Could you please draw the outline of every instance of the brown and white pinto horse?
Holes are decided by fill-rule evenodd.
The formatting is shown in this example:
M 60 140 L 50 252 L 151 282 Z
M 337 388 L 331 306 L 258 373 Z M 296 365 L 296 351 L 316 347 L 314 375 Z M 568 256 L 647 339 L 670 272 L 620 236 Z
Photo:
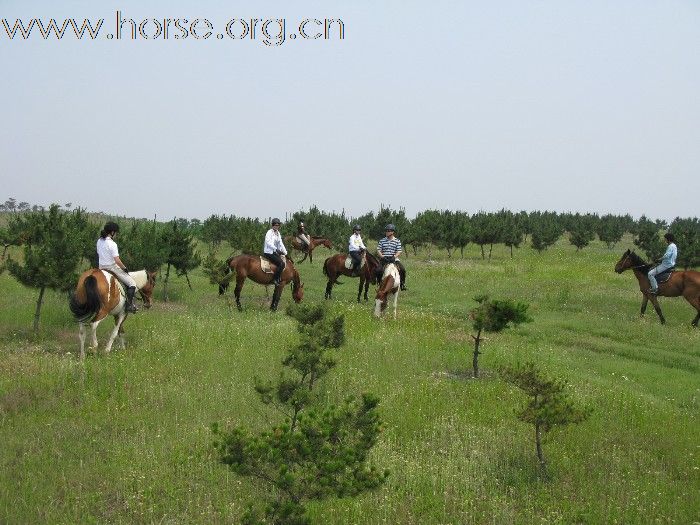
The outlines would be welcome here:
M 226 261 L 227 267 L 226 273 L 232 272 L 228 278 L 227 282 L 219 287 L 219 294 L 222 295 L 228 287 L 230 281 L 235 277 L 236 285 L 234 292 L 237 308 L 241 311 L 240 294 L 246 278 L 250 279 L 259 284 L 270 285 L 273 281 L 273 273 L 265 273 L 262 269 L 259 256 L 244 254 L 230 258 Z M 291 258 L 287 257 L 285 267 L 281 275 L 281 284 L 275 287 L 271 303 L 270 309 L 276 311 L 283 289 L 287 283 L 292 282 L 292 295 L 295 302 L 300 303 L 303 298 L 303 284 Z M 274 272 L 275 265 L 270 262 L 270 267 Z
M 126 301 L 124 287 L 115 276 L 105 270 L 91 269 L 80 275 L 75 291 L 71 295 L 69 301 L 70 309 L 79 322 L 80 358 L 85 359 L 85 326 L 88 322 L 91 327 L 91 341 L 90 348 L 96 350 L 98 345 L 96 335 L 97 327 L 102 320 L 109 315 L 113 315 L 115 319 L 115 326 L 105 347 L 105 352 L 110 353 L 115 338 L 120 337 L 120 347 L 124 347 L 123 331 L 122 324 L 127 315 L 125 308 Z M 143 270 L 130 273 L 144 302 L 144 308 L 151 308 L 151 298 L 155 282 L 156 272 L 149 272 Z
M 615 272 L 620 273 L 628 269 L 632 269 L 638 281 L 640 290 L 643 296 L 641 307 L 641 315 L 645 313 L 648 301 L 651 300 L 655 310 L 659 317 L 662 324 L 666 323 L 658 302 L 657 296 L 675 297 L 682 296 L 697 310 L 697 314 L 691 324 L 697 327 L 700 320 L 700 272 L 692 270 L 680 271 L 674 271 L 667 282 L 659 283 L 657 295 L 649 293 L 650 283 L 647 275 L 653 265 L 645 263 L 635 252 L 628 249 L 622 256 L 615 266 Z
M 358 289 L 357 301 L 359 304 L 364 286 L 364 299 L 368 302 L 368 290 L 370 282 L 373 282 L 375 278 L 375 272 L 379 265 L 378 259 L 373 255 L 365 251 L 363 256 L 366 260 L 365 264 L 361 268 L 359 273 L 355 273 L 344 265 L 348 256 L 342 253 L 331 256 L 324 261 L 323 272 L 328 278 L 325 294 L 325 299 L 331 299 L 332 290 L 333 284 L 344 284 L 337 280 L 339 276 L 355 277 L 359 277 L 360 281 Z
M 293 248 L 304 253 L 303 258 L 296 262 L 298 264 L 302 263 L 308 256 L 311 264 L 313 261 L 313 256 L 312 254 L 314 249 L 319 246 L 323 246 L 329 249 L 332 249 L 332 243 L 328 238 L 316 236 L 310 237 L 310 243 L 307 249 L 303 249 L 302 245 L 297 236 L 285 236 L 284 242 Z
M 394 319 L 397 319 L 397 302 L 401 283 L 399 271 L 394 263 L 390 263 L 385 266 L 381 282 L 377 290 L 375 303 L 374 316 L 380 318 L 386 309 L 389 300 L 393 299 L 393 305 Z

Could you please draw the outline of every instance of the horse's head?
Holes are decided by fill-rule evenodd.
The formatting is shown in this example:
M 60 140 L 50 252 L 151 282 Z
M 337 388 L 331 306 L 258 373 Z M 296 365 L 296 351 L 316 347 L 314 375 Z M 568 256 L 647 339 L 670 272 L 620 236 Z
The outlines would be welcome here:
M 322 243 L 321 244 L 325 247 L 329 249 L 332 249 L 333 247 L 332 242 L 328 239 L 323 239 Z
M 304 284 L 302 281 L 300 284 L 296 278 L 292 283 L 292 295 L 295 303 L 300 303 L 303 298 L 304 288 Z
M 632 252 L 628 249 L 622 256 L 615 266 L 615 272 L 619 274 L 628 269 L 633 267 L 633 261 L 632 257 L 634 252 Z
M 152 294 L 156 283 L 156 279 L 157 271 L 147 271 L 147 281 L 145 285 L 138 291 L 143 300 L 144 306 L 147 309 L 152 306 Z

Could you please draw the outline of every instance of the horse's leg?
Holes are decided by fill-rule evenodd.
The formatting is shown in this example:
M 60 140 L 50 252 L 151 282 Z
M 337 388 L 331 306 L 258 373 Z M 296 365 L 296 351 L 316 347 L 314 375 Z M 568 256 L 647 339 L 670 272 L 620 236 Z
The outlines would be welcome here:
M 85 329 L 85 324 L 81 322 L 79 324 L 79 330 L 80 352 L 80 357 L 81 361 L 85 359 L 85 340 L 86 336 Z
M 115 326 L 110 335 L 110 337 L 105 347 L 105 353 L 110 353 L 114 341 L 118 335 L 120 326 L 125 316 L 123 311 L 114 317 L 116 318 L 115 322 Z
M 652 295 L 650 298 L 651 301 L 657 314 L 659 317 L 661 324 L 665 324 L 666 321 L 662 313 L 657 297 Z
M 245 281 L 245 277 L 237 273 L 236 280 L 236 286 L 234 290 L 234 294 L 236 302 L 236 305 L 239 311 L 242 311 L 242 308 L 240 300 L 240 296 L 243 285 Z
M 96 333 L 97 327 L 100 321 L 96 321 L 91 323 L 91 343 L 90 348 L 96 350 L 98 346 L 98 343 Z
M 284 287 L 284 284 L 280 284 L 279 286 L 276 286 L 274 291 L 270 308 L 271 311 L 276 311 L 278 306 L 278 303 L 280 299 L 282 291 Z
M 122 350 L 124 350 L 126 346 L 125 345 L 125 339 L 123 325 L 126 318 L 125 314 L 121 322 L 119 322 L 118 317 L 115 317 L 115 324 L 117 325 L 118 329 L 118 338 L 121 351 Z
M 358 289 L 357 302 L 360 303 L 361 301 L 362 290 L 365 283 L 365 279 L 363 275 L 360 275 L 360 280 Z
M 683 297 L 697 310 L 697 314 L 692 322 L 691 321 L 692 326 L 697 327 L 700 320 L 700 296 L 692 297 L 688 294 Z
M 648 302 L 648 298 L 646 294 L 643 293 L 643 299 L 641 304 L 640 315 L 644 315 L 647 307 Z
M 371 278 L 365 278 L 364 297 L 365 302 L 368 302 L 368 290 L 371 282 Z
M 399 290 L 397 290 L 395 294 L 393 296 L 393 303 L 394 319 L 397 319 L 397 304 L 399 292 Z
M 304 254 L 303 258 L 298 261 L 297 264 L 301 264 L 307 257 L 308 254 L 305 252 L 301 252 Z
M 313 255 L 312 257 L 313 248 L 309 248 L 309 252 L 308 252 L 310 263 L 311 265 L 313 262 Z

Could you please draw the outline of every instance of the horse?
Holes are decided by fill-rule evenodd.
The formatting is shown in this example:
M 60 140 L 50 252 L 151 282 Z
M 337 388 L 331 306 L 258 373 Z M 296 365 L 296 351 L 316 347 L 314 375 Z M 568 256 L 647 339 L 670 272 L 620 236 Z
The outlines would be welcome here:
M 225 283 L 219 286 L 219 295 L 223 294 L 228 287 L 230 281 L 235 277 L 236 285 L 234 293 L 238 310 L 242 311 L 240 300 L 240 294 L 246 278 L 250 279 L 255 282 L 266 286 L 273 283 L 273 273 L 265 273 L 261 266 L 260 256 L 243 254 L 229 258 L 226 262 L 227 266 L 226 273 L 230 275 Z M 299 274 L 291 258 L 287 257 L 285 267 L 281 275 L 281 284 L 275 287 L 270 308 L 272 312 L 276 310 L 283 290 L 287 283 L 292 282 L 292 299 L 297 303 L 302 302 L 304 284 L 300 282 Z M 274 271 L 274 266 L 271 262 L 270 266 Z
M 692 322 L 692 326 L 697 327 L 700 320 L 700 272 L 692 270 L 673 271 L 669 279 L 663 283 L 659 283 L 658 296 L 675 297 L 682 296 L 697 310 L 697 314 Z M 640 290 L 643 295 L 641 307 L 641 316 L 645 313 L 648 302 L 650 299 L 659 318 L 661 323 L 665 324 L 665 319 L 660 308 L 656 295 L 649 293 L 650 284 L 647 274 L 654 265 L 645 263 L 635 252 L 628 249 L 622 256 L 615 266 L 615 271 L 619 274 L 626 270 L 631 268 L 638 281 Z
M 124 348 L 123 323 L 127 315 L 125 308 L 126 301 L 124 285 L 111 273 L 94 268 L 81 273 L 74 292 L 70 295 L 69 302 L 70 309 L 79 323 L 80 357 L 83 361 L 85 357 L 85 326 L 88 322 L 91 327 L 91 343 L 90 348 L 96 350 L 98 345 L 96 334 L 97 327 L 101 321 L 109 315 L 115 316 L 115 326 L 105 347 L 105 353 L 109 353 L 115 339 L 119 336 L 121 348 Z M 149 309 L 152 303 L 151 299 L 157 273 L 144 270 L 130 273 L 144 302 L 144 308 Z
M 366 261 L 364 265 L 359 269 L 359 273 L 355 273 L 344 265 L 348 256 L 349 255 L 341 253 L 331 256 L 324 261 L 323 272 L 328 278 L 325 294 L 325 299 L 331 299 L 332 288 L 334 284 L 344 284 L 336 280 L 341 275 L 351 277 L 359 277 L 360 279 L 358 290 L 357 302 L 359 303 L 364 285 L 364 299 L 368 302 L 368 290 L 370 282 L 375 282 L 375 271 L 379 266 L 379 261 L 375 256 L 365 251 L 363 257 Z
M 377 290 L 375 302 L 374 315 L 376 318 L 380 318 L 386 309 L 390 299 L 393 299 L 394 320 L 397 318 L 397 302 L 400 289 L 401 280 L 398 268 L 394 263 L 390 263 L 385 266 L 382 278 L 381 283 Z
M 332 249 L 332 243 L 328 238 L 317 236 L 310 237 L 310 243 L 307 249 L 304 249 L 297 236 L 286 236 L 284 242 L 293 248 L 304 253 L 303 258 L 298 261 L 297 264 L 301 264 L 308 256 L 311 264 L 313 261 L 313 257 L 312 253 L 315 248 L 319 246 L 323 246 L 329 249 Z

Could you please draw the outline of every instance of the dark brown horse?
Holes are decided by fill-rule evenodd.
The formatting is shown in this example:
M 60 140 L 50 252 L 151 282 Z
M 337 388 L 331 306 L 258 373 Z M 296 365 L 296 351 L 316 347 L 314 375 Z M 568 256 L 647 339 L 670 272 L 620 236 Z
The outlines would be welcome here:
M 312 254 L 314 249 L 319 246 L 323 246 L 329 249 L 332 249 L 332 243 L 328 238 L 316 236 L 310 237 L 310 243 L 307 249 L 302 248 L 302 245 L 297 236 L 286 236 L 284 242 L 293 248 L 304 253 L 303 258 L 298 261 L 297 264 L 302 263 L 308 256 L 311 264 L 313 261 L 313 256 Z
M 125 310 L 126 299 L 123 285 L 119 283 L 116 277 L 110 273 L 99 269 L 91 269 L 80 275 L 76 288 L 69 298 L 69 305 L 72 312 L 79 322 L 80 358 L 85 359 L 85 325 L 90 322 L 91 328 L 91 340 L 90 347 L 96 350 L 98 345 L 96 335 L 97 325 L 110 314 L 115 317 L 115 326 L 105 347 L 105 352 L 110 353 L 114 340 L 119 336 L 122 348 L 124 345 L 122 324 L 127 314 Z M 155 285 L 156 273 L 142 270 L 129 273 L 135 281 L 140 294 L 143 299 L 145 308 L 150 308 L 153 289 Z
M 381 282 L 377 290 L 376 296 L 374 313 L 375 317 L 380 318 L 386 309 L 389 300 L 393 300 L 394 319 L 397 319 L 397 303 L 401 281 L 399 271 L 397 265 L 393 263 L 390 263 L 385 266 Z
M 336 280 L 341 275 L 352 277 L 359 277 L 360 279 L 358 290 L 357 302 L 359 303 L 363 288 L 364 286 L 364 300 L 368 302 L 368 290 L 370 282 L 375 282 L 375 270 L 379 267 L 379 262 L 377 258 L 371 254 L 365 251 L 363 256 L 367 261 L 358 273 L 346 268 L 345 263 L 348 255 L 342 253 L 331 256 L 324 261 L 323 272 L 328 278 L 325 294 L 326 299 L 331 299 L 332 288 L 334 284 L 344 284 Z
M 232 257 L 227 260 L 227 273 L 232 272 L 227 282 L 219 288 L 219 295 L 223 294 L 228 287 L 228 283 L 235 277 L 236 285 L 234 292 L 237 308 L 241 311 L 240 294 L 246 278 L 250 279 L 255 282 L 266 286 L 273 283 L 273 273 L 266 273 L 262 270 L 260 256 L 243 254 L 238 256 Z M 280 276 L 281 284 L 275 287 L 271 303 L 270 309 L 276 311 L 283 290 L 287 283 L 292 282 L 292 295 L 295 302 L 300 303 L 303 297 L 303 284 L 291 258 L 287 257 L 285 268 Z M 270 264 L 272 272 L 276 266 Z
M 697 310 L 697 314 L 692 322 L 692 326 L 697 326 L 700 319 L 700 272 L 692 270 L 685 271 L 674 271 L 668 281 L 659 284 L 658 291 L 658 296 L 675 297 L 682 296 Z M 632 269 L 638 281 L 640 290 L 643 295 L 641 307 L 641 315 L 645 313 L 648 301 L 651 300 L 655 310 L 659 317 L 662 324 L 666 322 L 660 307 L 656 295 L 649 293 L 650 283 L 647 275 L 653 266 L 644 262 L 634 251 L 627 250 L 615 266 L 615 272 L 620 273 L 628 269 Z

